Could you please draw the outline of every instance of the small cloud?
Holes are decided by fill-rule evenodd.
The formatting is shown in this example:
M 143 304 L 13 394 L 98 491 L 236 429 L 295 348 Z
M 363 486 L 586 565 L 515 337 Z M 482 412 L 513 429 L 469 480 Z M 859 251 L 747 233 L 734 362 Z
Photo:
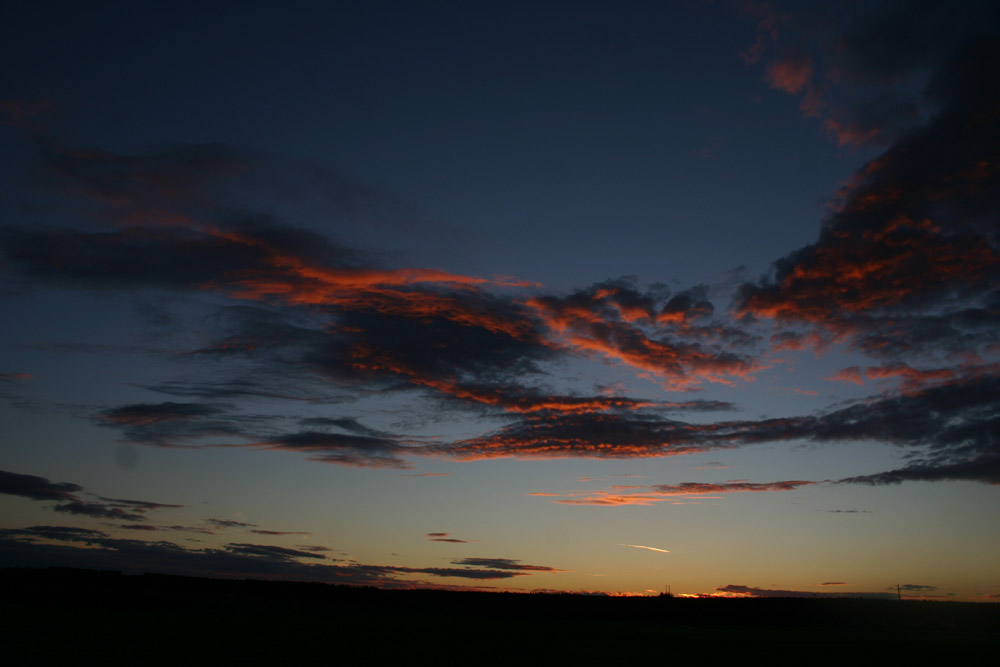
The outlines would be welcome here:
M 560 494 L 549 492 L 532 492 L 532 493 L 525 494 L 529 496 L 544 497 L 558 497 Z
M 915 592 L 927 592 L 937 590 L 936 586 L 916 584 L 904 584 L 898 587 L 901 591 Z M 896 587 L 890 587 L 890 590 L 894 590 Z
M 255 524 L 237 521 L 213 518 L 210 518 L 205 521 L 219 528 L 250 528 L 255 526 Z
M 452 543 L 467 543 L 467 541 L 456 538 L 450 537 L 450 534 L 445 532 L 433 532 L 426 535 L 429 541 Z
M 452 561 L 452 564 L 492 569 L 497 570 L 530 571 L 560 572 L 562 571 L 548 566 L 526 565 L 522 565 L 519 560 L 504 558 L 479 558 L 473 557 Z
M 859 386 L 863 384 L 863 378 L 861 370 L 858 366 L 851 366 L 840 370 L 832 376 L 826 378 L 826 380 L 831 381 L 849 382 L 859 385 Z
M 670 551 L 663 549 L 649 546 L 630 544 L 619 544 L 619 546 L 623 546 L 663 553 L 670 553 Z

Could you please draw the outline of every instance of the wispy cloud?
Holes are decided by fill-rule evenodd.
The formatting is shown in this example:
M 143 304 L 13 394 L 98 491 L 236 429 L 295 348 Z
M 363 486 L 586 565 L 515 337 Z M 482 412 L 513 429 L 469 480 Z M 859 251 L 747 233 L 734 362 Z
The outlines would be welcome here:
M 466 543 L 468 541 L 452 537 L 446 532 L 433 532 L 431 533 L 427 533 L 426 537 L 430 541 L 450 543 Z
M 629 544 L 619 544 L 619 546 L 623 546 L 663 553 L 669 553 L 671 551 L 655 547 L 641 545 Z
M 51 509 L 57 512 L 98 518 L 128 521 L 145 521 L 149 510 L 182 508 L 182 505 L 158 503 L 139 500 L 107 498 L 90 493 L 79 485 L 67 482 L 53 482 L 42 477 L 0 470 L 0 494 L 19 496 L 39 501 L 57 501 Z
M 501 558 L 472 558 L 454 562 L 462 567 L 447 568 L 349 563 L 333 563 L 323 554 L 330 551 L 323 547 L 302 547 L 294 548 L 244 543 L 230 543 L 221 548 L 190 549 L 168 542 L 113 538 L 103 531 L 59 526 L 37 526 L 23 529 L 0 529 L 0 564 L 9 567 L 74 567 L 159 572 L 200 576 L 271 578 L 399 588 L 434 585 L 424 580 L 403 578 L 399 575 L 422 575 L 478 581 L 500 580 L 540 573 L 557 573 L 561 570 L 545 566 L 523 565 L 517 560 Z

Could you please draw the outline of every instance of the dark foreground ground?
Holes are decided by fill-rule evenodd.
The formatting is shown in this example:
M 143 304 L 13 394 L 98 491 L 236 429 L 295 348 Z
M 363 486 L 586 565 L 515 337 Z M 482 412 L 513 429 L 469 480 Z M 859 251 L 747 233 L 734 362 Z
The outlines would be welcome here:
M 666 664 L 695 659 L 700 664 L 726 663 L 836 665 L 917 660 L 919 665 L 940 659 L 951 664 L 993 664 L 1000 647 L 1000 604 L 846 599 L 711 599 L 613 598 L 569 595 L 380 590 L 302 583 L 202 579 L 155 575 L 131 576 L 95 571 L 0 569 L 0 645 L 4 654 L 27 657 L 16 664 L 52 664 L 92 657 L 105 664 L 296 663 L 349 665 L 404 661 L 425 664 L 623 664 L 636 660 Z

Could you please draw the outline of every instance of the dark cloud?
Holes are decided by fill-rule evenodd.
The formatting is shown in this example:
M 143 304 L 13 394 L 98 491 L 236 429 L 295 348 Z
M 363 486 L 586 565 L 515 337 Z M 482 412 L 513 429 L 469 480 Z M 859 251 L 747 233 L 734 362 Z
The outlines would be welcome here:
M 883 599 L 895 599 L 895 594 L 875 592 L 818 592 L 791 590 L 769 589 L 760 588 L 743 585 L 730 585 L 715 588 L 718 593 L 729 596 L 777 598 L 856 598 Z
M 508 579 L 526 574 L 523 572 L 514 572 L 507 570 L 473 569 L 455 568 L 436 568 L 432 567 L 426 568 L 392 567 L 391 571 L 402 573 L 421 574 L 428 574 L 441 577 L 454 577 L 467 579 L 486 580 Z
M 134 404 L 104 411 L 97 415 L 98 419 L 105 422 L 118 425 L 133 425 L 142 426 L 164 422 L 190 419 L 215 415 L 224 411 L 221 407 L 203 404 L 165 402 L 157 404 Z
M 826 24 L 827 39 L 815 42 L 835 57 L 831 66 L 841 86 L 874 84 L 879 92 L 846 109 L 821 108 L 843 143 L 881 142 L 889 148 L 862 168 L 838 195 L 817 241 L 775 262 L 772 274 L 742 288 L 737 299 L 738 313 L 812 326 L 814 346 L 844 339 L 863 353 L 895 361 L 950 357 L 953 361 L 984 353 L 1000 342 L 996 304 L 1000 293 L 1000 170 L 996 169 L 1000 147 L 997 114 L 1000 88 L 993 73 L 1000 62 L 1000 13 L 995 3 L 973 2 L 950 6 L 927 2 L 874 3 L 865 11 L 846 12 Z M 926 90 L 919 100 L 890 87 L 917 72 L 922 72 Z
M 158 503 L 138 500 L 123 499 L 100 497 L 101 501 L 125 507 L 131 507 L 143 512 L 148 510 L 161 509 L 174 509 L 184 507 L 182 505 Z
M 234 553 L 255 556 L 261 556 L 270 559 L 283 559 L 288 560 L 299 557 L 325 559 L 323 555 L 311 551 L 272 546 L 238 543 L 229 543 L 225 548 L 229 551 Z
M 209 382 L 201 381 L 167 381 L 149 385 L 140 385 L 144 389 L 165 395 L 188 398 L 229 399 L 263 398 L 330 403 L 338 402 L 331 392 L 310 391 L 299 383 L 279 377 L 257 377 L 253 380 L 241 379 Z
M 269 530 L 251 529 L 249 532 L 260 535 L 276 536 L 299 535 L 307 536 L 313 534 L 311 532 L 299 531 L 279 531 Z
M 997 462 L 1000 448 L 1000 378 L 991 374 L 964 378 L 911 393 L 875 397 L 830 412 L 807 416 L 697 424 L 648 415 L 591 413 L 524 417 L 492 434 L 438 447 L 446 455 L 466 459 L 512 456 L 620 458 L 669 455 L 730 448 L 768 442 L 800 440 L 824 443 L 871 441 L 891 444 L 910 450 L 911 463 L 899 470 L 843 479 L 841 483 L 885 484 L 908 480 L 965 480 L 1000 484 Z
M 145 519 L 143 512 L 126 510 L 121 507 L 102 503 L 86 502 L 78 500 L 57 505 L 52 509 L 59 512 L 94 517 L 130 521 L 136 521 Z
M 71 483 L 64 483 L 52 482 L 44 478 L 32 475 L 19 474 L 0 470 L 0 493 L 20 496 L 36 500 L 56 500 L 61 501 L 74 500 L 77 494 L 83 490 L 81 486 Z
M 508 423 L 492 433 L 449 443 L 417 439 L 376 431 L 352 418 L 308 418 L 308 425 L 332 430 L 274 431 L 268 418 L 226 413 L 222 408 L 189 404 L 136 405 L 99 413 L 102 424 L 123 425 L 130 440 L 160 445 L 221 446 L 204 440 L 221 435 L 240 441 L 229 445 L 306 453 L 314 460 L 349 465 L 406 468 L 414 456 L 442 456 L 464 460 L 516 456 L 618 458 L 664 456 L 725 449 L 762 443 L 798 440 L 826 443 L 868 441 L 888 443 L 910 450 L 908 465 L 897 470 L 846 478 L 841 483 L 885 484 L 908 480 L 964 480 L 998 483 L 997 414 L 1000 414 L 1000 378 L 975 371 L 920 371 L 904 364 L 869 367 L 864 374 L 873 379 L 890 376 L 907 378 L 903 393 L 889 393 L 824 413 L 783 418 L 695 423 L 660 415 L 678 405 L 708 409 L 714 404 L 674 404 L 607 397 L 557 397 L 563 404 L 532 402 L 536 397 L 526 394 L 518 411 L 506 410 Z
M 840 480 L 843 483 L 876 485 L 895 484 L 911 481 L 978 481 L 990 484 L 1000 484 L 1000 455 L 995 454 L 979 455 L 962 460 L 955 460 L 947 454 L 933 455 L 897 469 L 873 474 L 850 477 Z
M 836 59 L 835 68 L 855 82 L 879 86 L 895 83 L 913 71 L 931 69 L 972 35 L 994 33 L 999 26 L 995 3 L 980 0 L 948 5 L 927 0 L 909 0 L 905 2 L 884 2 L 872 3 L 861 11 L 845 13 L 841 20 L 846 23 L 838 40 L 838 47 L 832 54 Z
M 103 531 L 83 528 L 60 526 L 34 526 L 23 529 L 0 529 L 0 533 L 6 536 L 22 536 L 30 538 L 41 538 L 62 541 L 79 541 L 89 543 L 107 536 Z
M 353 419 L 319 418 L 307 421 L 314 426 L 345 429 L 354 432 L 342 433 L 315 430 L 284 432 L 275 429 L 273 423 L 282 420 L 280 416 L 250 414 L 237 412 L 228 406 L 167 402 L 159 404 L 136 404 L 99 412 L 95 417 L 99 424 L 123 429 L 125 438 L 130 442 L 167 447 L 193 447 L 240 446 L 308 453 L 313 460 L 359 466 L 408 468 L 409 464 L 401 457 L 409 450 L 405 440 L 367 428 Z M 375 435 L 359 435 L 360 431 Z M 230 442 L 218 442 L 223 437 Z
M 449 533 L 443 532 L 434 532 L 425 534 L 429 541 L 449 543 L 468 543 L 464 540 L 455 538 L 449 536 Z
M 533 571 L 556 572 L 560 571 L 552 567 L 531 565 L 522 565 L 520 561 L 504 558 L 466 558 L 458 560 L 452 561 L 453 564 L 460 565 L 466 565 L 474 567 L 487 568 L 498 570 Z
M 709 302 L 698 298 L 699 289 L 678 295 L 668 301 L 664 295 L 655 291 L 641 295 L 629 282 L 620 280 L 598 284 L 565 297 L 539 295 L 528 302 L 553 335 L 567 350 L 586 355 L 597 355 L 613 362 L 623 363 L 641 372 L 654 375 L 670 390 L 694 389 L 705 381 L 732 383 L 734 377 L 748 378 L 758 367 L 751 357 L 734 352 L 735 343 L 753 340 L 729 328 L 698 323 L 714 311 Z
M 462 459 L 469 459 L 517 456 L 550 457 L 581 456 L 600 458 L 623 458 L 667 455 L 671 453 L 688 453 L 704 447 L 703 443 L 694 441 L 687 431 L 689 424 L 653 415 L 631 414 L 626 415 L 587 412 L 575 414 L 527 415 L 493 433 L 465 440 L 441 448 L 446 454 Z
M 701 497 L 705 496 L 716 497 L 722 494 L 753 492 L 776 492 L 793 491 L 801 487 L 814 484 L 817 482 L 797 480 L 766 483 L 753 483 L 744 481 L 716 483 L 688 482 L 670 485 L 664 484 L 647 486 L 643 485 L 616 485 L 607 490 L 588 492 L 588 496 L 577 493 L 551 501 L 558 504 L 600 506 L 608 507 L 637 505 L 646 506 L 661 502 L 680 503 L 685 496 Z M 557 497 L 561 494 L 531 494 Z
M 19 496 L 42 501 L 58 501 L 52 508 L 56 512 L 125 521 L 143 521 L 148 510 L 180 508 L 181 505 L 165 504 L 138 500 L 107 498 L 95 496 L 96 500 L 87 500 L 86 496 L 91 495 L 79 485 L 65 482 L 54 482 L 38 476 L 15 473 L 0 470 L 0 493 Z
M 262 448 L 309 453 L 311 460 L 357 466 L 374 467 L 409 468 L 412 466 L 399 456 L 406 453 L 407 448 L 392 439 L 377 437 L 309 431 L 285 434 L 254 445 Z
M 299 423 L 305 427 L 332 427 L 363 436 L 379 436 L 383 433 L 368 427 L 360 423 L 354 418 L 343 418 L 314 417 L 302 419 Z
M 232 520 L 213 518 L 209 518 L 205 520 L 205 522 L 219 528 L 246 528 L 255 527 L 256 524 Z
M 927 592 L 937 590 L 936 586 L 916 584 L 904 584 L 899 586 L 900 590 L 911 592 Z
M 558 571 L 553 569 L 528 566 L 516 569 L 506 569 L 414 567 L 389 565 L 343 564 L 298 562 L 301 557 L 311 560 L 325 559 L 323 547 L 302 547 L 295 549 L 253 544 L 233 543 L 222 549 L 188 549 L 173 543 L 114 538 L 101 531 L 61 527 L 40 526 L 23 529 L 0 529 L 0 567 L 74 567 L 217 577 L 246 577 L 378 586 L 386 588 L 405 588 L 430 585 L 425 582 L 400 579 L 396 575 L 424 574 L 435 577 L 480 580 L 504 579 L 528 575 L 535 571 Z M 65 543 L 55 545 L 38 543 L 39 538 Z M 517 562 L 499 559 L 501 566 Z M 84 543 L 86 548 L 76 546 L 71 543 Z

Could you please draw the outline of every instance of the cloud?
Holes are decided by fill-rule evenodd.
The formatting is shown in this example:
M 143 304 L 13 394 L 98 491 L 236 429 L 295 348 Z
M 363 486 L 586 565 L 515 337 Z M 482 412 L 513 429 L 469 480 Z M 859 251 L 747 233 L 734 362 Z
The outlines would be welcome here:
M 687 482 L 675 485 L 653 485 L 651 488 L 658 493 L 665 495 L 713 494 L 720 493 L 755 492 L 786 491 L 795 490 L 801 486 L 813 484 L 815 482 L 803 481 L 782 481 L 770 483 L 733 482 L 719 483 L 699 483 Z
M 705 285 L 674 292 L 661 285 L 641 286 L 633 279 L 617 277 L 560 295 L 516 279 L 465 275 L 431 267 L 386 267 L 374 256 L 284 220 L 224 205 L 227 191 L 262 162 L 225 146 L 178 146 L 132 155 L 38 141 L 46 188 L 61 214 L 31 224 L 0 227 L 0 270 L 23 288 L 47 286 L 210 297 L 219 306 L 197 344 L 172 354 L 179 363 L 212 361 L 233 371 L 146 385 L 152 390 L 184 400 L 124 405 L 94 413 L 96 423 L 120 430 L 127 442 L 168 447 L 244 447 L 295 452 L 325 463 L 406 469 L 419 456 L 464 460 L 503 457 L 634 458 L 675 455 L 794 440 L 824 443 L 871 440 L 908 448 L 907 466 L 839 480 L 845 483 L 890 483 L 907 480 L 958 479 L 995 483 L 996 446 L 991 439 L 995 368 L 989 364 L 1000 342 L 1000 235 L 995 228 L 1000 174 L 994 167 L 996 87 L 989 85 L 999 49 L 988 40 L 970 38 L 995 10 L 944 11 L 939 23 L 919 6 L 912 17 L 882 6 L 856 15 L 805 17 L 753 8 L 760 35 L 747 60 L 763 60 L 772 84 L 801 96 L 812 111 L 860 135 L 877 125 L 887 149 L 858 172 L 836 197 L 817 241 L 779 260 L 768 275 L 739 286 L 731 313 L 718 311 Z M 829 347 L 836 342 L 878 360 L 842 375 L 852 381 L 899 382 L 898 390 L 845 408 L 781 419 L 706 421 L 672 418 L 671 414 L 735 410 L 722 401 L 676 401 L 549 389 L 549 372 L 562 361 L 590 359 L 620 366 L 676 392 L 747 380 L 776 362 L 759 353 Z M 293 421 L 284 410 L 253 414 L 241 406 L 257 398 L 339 402 L 391 393 L 411 395 L 492 420 L 490 429 L 452 442 L 374 429 L 346 412 Z M 863 81 L 879 90 L 843 114 L 823 100 L 830 87 Z M 891 83 L 918 69 L 926 74 L 923 102 L 900 94 Z M 905 29 L 898 52 L 887 53 L 879 39 L 898 18 Z M 918 432 L 892 420 L 913 415 L 925 430 Z M 948 402 L 940 387 L 969 398 L 967 406 Z M 925 45 L 926 27 L 940 23 L 943 31 Z M 425 409 L 416 419 L 436 419 L 440 413 Z
M 557 572 L 561 571 L 551 567 L 531 565 L 523 565 L 517 560 L 502 558 L 466 558 L 452 561 L 453 564 L 507 571 L 532 572 L 538 571 L 547 572 Z
M 814 74 L 814 66 L 812 58 L 808 53 L 800 51 L 787 51 L 768 65 L 767 69 L 766 80 L 771 87 L 793 94 L 797 94 L 805 90 Z
M 718 593 L 713 596 L 728 597 L 754 597 L 777 598 L 857 598 L 880 599 L 895 599 L 895 595 L 890 593 L 870 592 L 818 592 L 759 588 L 743 585 L 730 585 L 715 588 Z
M 661 502 L 678 503 L 680 498 L 688 497 L 697 498 L 718 498 L 723 494 L 749 492 L 772 492 L 789 491 L 817 483 L 810 481 L 787 481 L 768 483 L 754 483 L 742 482 L 710 483 L 687 482 L 674 485 L 632 486 L 624 487 L 618 486 L 606 491 L 589 492 L 581 497 L 576 494 L 554 501 L 559 504 L 605 506 L 623 506 L 634 505 L 647 506 Z M 623 494 L 622 489 L 637 491 Z
M 148 510 L 181 508 L 183 505 L 167 504 L 138 500 L 108 498 L 95 496 L 77 484 L 65 482 L 54 482 L 41 477 L 0 470 L 0 494 L 15 495 L 41 501 L 58 501 L 51 509 L 58 512 L 86 516 L 127 521 L 144 521 Z M 88 500 L 86 496 L 92 496 L 95 500 Z
M 20 496 L 36 500 L 47 500 L 70 501 L 76 499 L 76 494 L 84 489 L 80 486 L 72 483 L 57 483 L 38 476 L 15 473 L 0 470 L 0 493 Z
M 256 524 L 233 520 L 213 518 L 207 518 L 205 522 L 217 528 L 248 528 L 255 527 Z
M 839 483 L 889 484 L 909 480 L 968 480 L 997 484 L 998 446 L 993 415 L 1000 411 L 1000 377 L 973 367 L 964 371 L 916 370 L 902 364 L 870 368 L 871 376 L 915 378 L 903 383 L 904 392 L 878 395 L 823 413 L 769 419 L 692 422 L 670 418 L 653 410 L 508 412 L 507 423 L 491 433 L 450 442 L 377 432 L 352 419 L 329 418 L 328 428 L 347 428 L 354 432 L 275 430 L 271 424 L 275 418 L 234 413 L 218 406 L 178 408 L 178 404 L 128 406 L 98 414 L 99 423 L 123 428 L 130 441 L 168 446 L 237 446 L 306 453 L 314 460 L 358 466 L 407 468 L 411 457 L 440 457 L 463 460 L 505 457 L 551 458 L 556 457 L 620 458 L 662 457 L 796 440 L 822 443 L 877 441 L 910 450 L 910 462 L 901 469 L 844 478 Z M 718 486 L 702 492 L 719 493 L 735 490 L 788 490 L 781 487 L 748 485 L 744 488 Z M 683 488 L 652 490 L 652 494 L 681 493 Z M 218 443 L 219 435 L 234 439 L 236 443 Z
M 843 368 L 833 375 L 827 378 L 828 381 L 835 381 L 850 382 L 859 385 L 859 386 L 863 384 L 863 380 L 861 370 L 856 366 L 850 366 L 852 367 Z
M 983 35 L 997 28 L 999 12 L 991 3 L 972 3 L 965 10 L 918 5 L 901 12 L 902 5 L 886 5 L 866 14 L 829 43 L 844 85 L 855 80 L 886 87 L 917 71 L 924 72 L 924 108 L 917 114 L 909 100 L 887 91 L 857 110 L 849 121 L 833 117 L 827 121 L 845 142 L 848 135 L 885 142 L 886 150 L 861 168 L 835 198 L 817 241 L 776 261 L 770 274 L 742 286 L 736 300 L 737 314 L 810 327 L 812 339 L 820 348 L 836 341 L 895 366 L 906 363 L 913 373 L 948 373 L 948 367 L 919 368 L 915 362 L 948 360 L 958 369 L 979 364 L 1000 341 L 996 305 L 1000 288 L 1000 235 L 995 224 L 1000 206 L 1000 172 L 995 167 L 995 146 L 1000 142 L 993 119 L 1000 93 L 991 76 L 1000 58 L 996 40 Z
M 527 302 L 546 325 L 554 339 L 567 349 L 585 355 L 594 355 L 626 365 L 660 379 L 669 390 L 682 390 L 695 388 L 705 381 L 731 384 L 733 376 L 745 379 L 761 368 L 751 357 L 733 352 L 739 343 L 747 342 L 745 332 L 705 322 L 714 310 L 711 303 L 702 298 L 702 290 L 696 289 L 669 298 L 657 291 L 641 293 L 628 281 L 621 279 L 598 284 L 565 297 L 539 296 Z
M 899 587 L 900 590 L 911 592 L 927 592 L 937 590 L 936 586 L 917 584 L 904 584 Z
M 261 556 L 270 559 L 283 559 L 287 560 L 304 557 L 306 558 L 325 559 L 324 555 L 314 552 L 267 545 L 260 545 L 241 543 L 229 543 L 225 548 L 229 551 L 234 553 L 252 556 Z
M 484 581 L 511 578 L 541 572 L 559 572 L 554 568 L 525 565 L 511 559 L 474 559 L 469 568 L 417 567 L 390 565 L 316 563 L 328 549 L 321 547 L 302 547 L 295 549 L 266 545 L 231 543 L 220 549 L 189 549 L 170 542 L 113 538 L 102 531 L 54 526 L 38 526 L 22 529 L 0 529 L 0 567 L 74 567 L 132 572 L 154 572 L 194 576 L 278 579 L 399 588 L 434 585 L 420 580 L 402 579 L 398 575 L 422 574 L 443 578 L 455 578 Z M 61 542 L 57 544 L 39 543 L 40 539 Z
M 99 419 L 105 422 L 117 425 L 144 426 L 157 423 L 190 419 L 218 414 L 224 411 L 219 407 L 202 404 L 166 402 L 158 404 L 135 404 L 104 411 L 98 414 Z
M 618 544 L 621 546 L 629 547 L 657 552 L 662 553 L 670 553 L 670 551 L 664 549 L 653 547 L 640 545 L 628 544 Z
M 184 447 L 186 441 L 215 436 L 239 436 L 242 428 L 229 415 L 228 407 L 219 404 L 178 403 L 169 401 L 157 404 L 132 404 L 98 412 L 94 416 L 94 420 L 98 425 L 122 429 L 127 440 L 131 442 L 166 447 Z
M 449 533 L 443 532 L 433 532 L 426 535 L 429 541 L 452 543 L 468 543 L 464 540 L 450 537 Z

